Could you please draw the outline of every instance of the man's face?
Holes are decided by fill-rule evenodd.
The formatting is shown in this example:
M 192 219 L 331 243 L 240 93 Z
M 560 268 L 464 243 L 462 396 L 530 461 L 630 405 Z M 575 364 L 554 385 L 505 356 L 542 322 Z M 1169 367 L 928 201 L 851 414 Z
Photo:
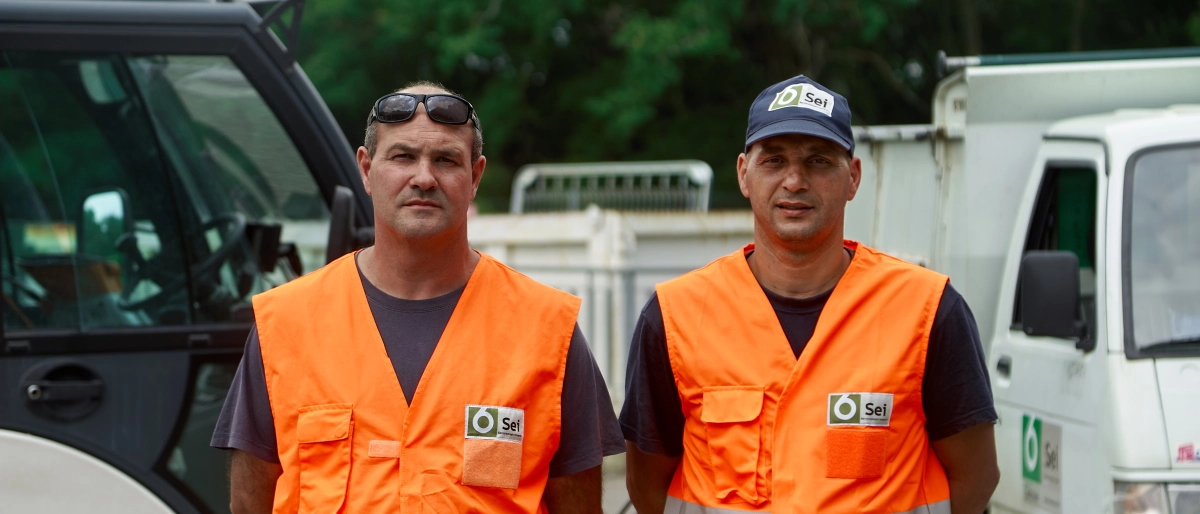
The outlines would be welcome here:
M 485 167 L 485 157 L 472 162 L 471 151 L 473 128 L 471 124 L 451 125 L 434 122 L 427 115 L 423 102 L 410 120 L 398 123 L 377 123 L 377 150 L 373 157 L 361 146 L 357 155 L 365 189 L 372 197 L 377 224 L 384 224 L 405 238 L 426 238 L 444 235 L 461 230 L 464 236 L 468 207 L 473 199 Z M 405 92 L 430 94 L 442 91 L 419 88 Z
M 750 200 L 756 222 L 756 233 L 781 246 L 798 250 L 807 250 L 829 243 L 829 238 L 838 238 L 837 244 L 841 243 L 845 204 L 854 197 L 860 180 L 861 166 L 859 159 L 851 157 L 844 148 L 826 139 L 798 134 L 788 134 L 771 137 L 758 142 L 738 158 L 738 177 L 741 193 Z

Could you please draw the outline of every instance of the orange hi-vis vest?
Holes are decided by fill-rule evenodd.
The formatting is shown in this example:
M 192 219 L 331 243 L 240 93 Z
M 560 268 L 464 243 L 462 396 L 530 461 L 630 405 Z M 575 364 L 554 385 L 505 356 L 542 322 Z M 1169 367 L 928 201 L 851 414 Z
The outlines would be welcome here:
M 947 277 L 846 240 L 855 255 L 820 314 L 813 334 L 799 358 L 795 357 L 774 310 L 747 263 L 748 246 L 701 269 L 657 286 L 669 357 L 685 417 L 683 455 L 668 491 L 668 513 L 731 513 L 750 511 L 785 513 L 950 513 L 947 476 L 927 440 L 922 402 L 922 381 L 929 335 Z
M 551 460 L 560 443 L 561 397 L 567 355 L 580 303 L 579 298 L 537 283 L 483 254 L 467 284 L 408 405 L 370 310 L 353 255 L 348 255 L 311 274 L 254 297 L 254 309 L 283 473 L 276 484 L 274 513 L 436 513 L 547 512 L 542 500 Z

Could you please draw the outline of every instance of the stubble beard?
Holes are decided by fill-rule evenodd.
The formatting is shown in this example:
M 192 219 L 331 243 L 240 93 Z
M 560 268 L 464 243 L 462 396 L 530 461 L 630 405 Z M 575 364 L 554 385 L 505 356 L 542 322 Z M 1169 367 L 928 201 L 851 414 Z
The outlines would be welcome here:
M 449 232 L 453 225 L 453 221 L 443 205 L 440 209 L 431 212 L 405 213 L 399 209 L 394 213 L 391 225 L 396 232 L 405 238 L 414 239 L 422 239 L 440 236 Z
M 391 230 L 404 239 L 424 239 L 437 237 L 448 232 L 453 222 L 448 209 L 448 201 L 445 196 L 434 193 L 407 194 L 395 199 L 394 203 L 388 206 L 391 210 L 376 218 L 384 219 Z M 404 207 L 404 203 L 415 199 L 427 199 L 436 202 L 440 207 L 430 210 L 416 210 Z
M 803 219 L 791 219 L 778 212 L 771 220 L 771 230 L 776 241 L 783 246 L 798 251 L 808 251 L 822 246 L 827 238 L 832 237 L 835 220 L 831 220 L 823 208 L 817 206 Z

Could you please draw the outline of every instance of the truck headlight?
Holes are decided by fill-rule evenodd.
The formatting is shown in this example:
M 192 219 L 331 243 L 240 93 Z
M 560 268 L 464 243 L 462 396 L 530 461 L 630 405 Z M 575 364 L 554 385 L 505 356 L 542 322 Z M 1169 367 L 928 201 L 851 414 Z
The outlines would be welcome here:
M 1200 484 L 1168 484 L 1167 489 L 1172 514 L 1200 514 Z
M 1115 481 L 1113 514 L 1168 514 L 1166 487 L 1161 483 L 1131 483 Z
M 1200 484 L 1191 483 L 1185 484 L 1141 483 L 1114 482 L 1114 504 L 1113 513 L 1118 514 L 1200 514 Z

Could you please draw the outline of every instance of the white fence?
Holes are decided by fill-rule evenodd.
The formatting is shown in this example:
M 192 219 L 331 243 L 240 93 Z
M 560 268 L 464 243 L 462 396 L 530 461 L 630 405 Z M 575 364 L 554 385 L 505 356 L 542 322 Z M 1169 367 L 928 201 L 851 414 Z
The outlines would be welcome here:
M 516 213 L 580 211 L 595 203 L 603 208 L 630 211 L 707 211 L 713 172 L 706 162 L 695 160 L 675 161 L 613 162 L 546 164 L 523 165 L 513 183 L 510 212 Z
M 583 298 L 579 323 L 590 344 L 618 409 L 623 400 L 624 373 L 630 336 L 640 311 L 653 292 L 656 284 L 702 266 L 718 257 L 732 252 L 751 241 L 753 224 L 751 211 L 715 211 L 704 213 L 670 212 L 658 213 L 609 211 L 593 206 L 584 211 L 515 215 L 483 215 L 472 218 L 468 230 L 472 246 L 537 280 Z

